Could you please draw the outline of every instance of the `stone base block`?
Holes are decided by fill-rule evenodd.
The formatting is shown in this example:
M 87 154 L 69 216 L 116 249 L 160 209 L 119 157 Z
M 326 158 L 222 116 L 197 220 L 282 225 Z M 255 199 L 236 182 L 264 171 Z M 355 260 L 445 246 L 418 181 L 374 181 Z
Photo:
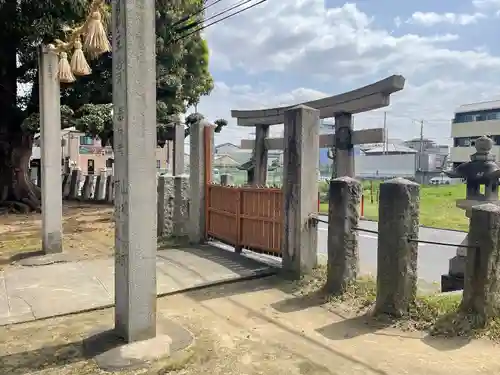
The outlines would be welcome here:
M 38 254 L 31 257 L 27 257 L 14 262 L 15 263 L 22 266 L 42 266 L 57 263 L 63 263 L 68 262 L 75 261 L 75 258 L 65 253 L 48 254 L 44 254 L 41 250 L 40 252 L 35 253 Z
M 114 330 L 101 331 L 83 341 L 83 345 L 84 355 L 88 358 L 94 358 L 99 368 L 105 371 L 136 370 L 149 367 L 152 362 L 169 357 L 176 353 L 189 348 L 194 342 L 194 337 L 191 332 L 179 325 L 171 321 L 163 321 L 161 325 L 161 330 L 156 337 L 146 340 L 129 343 L 124 342 L 124 340 L 117 336 Z
M 449 260 L 449 274 L 452 275 L 464 275 L 465 271 L 465 264 L 466 258 L 463 256 L 457 255 Z
M 464 280 L 463 276 L 453 275 L 446 274 L 441 276 L 441 293 L 463 290 L 464 286 Z

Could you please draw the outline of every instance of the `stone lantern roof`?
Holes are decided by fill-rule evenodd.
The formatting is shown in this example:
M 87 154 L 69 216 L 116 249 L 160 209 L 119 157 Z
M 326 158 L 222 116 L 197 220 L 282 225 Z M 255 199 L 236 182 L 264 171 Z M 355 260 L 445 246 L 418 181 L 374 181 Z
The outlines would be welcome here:
M 495 161 L 495 155 L 491 153 L 493 142 L 488 136 L 482 136 L 476 140 L 475 144 L 476 152 L 470 156 L 471 161 L 463 163 L 457 167 L 454 171 L 446 173 L 453 178 L 459 177 L 466 179 L 467 188 L 466 199 L 457 201 L 457 206 L 469 211 L 472 206 L 484 201 L 493 202 L 498 202 L 498 192 L 500 173 L 500 168 Z M 481 185 L 484 185 L 484 195 L 481 191 Z
M 500 169 L 495 160 L 495 155 L 490 152 L 493 146 L 493 142 L 488 136 L 482 136 L 476 140 L 475 144 L 476 152 L 470 156 L 471 161 L 463 163 L 457 167 L 454 171 L 446 173 L 451 177 L 455 178 L 459 177 L 464 178 L 469 182 L 476 182 L 480 184 L 490 183 L 500 178 Z

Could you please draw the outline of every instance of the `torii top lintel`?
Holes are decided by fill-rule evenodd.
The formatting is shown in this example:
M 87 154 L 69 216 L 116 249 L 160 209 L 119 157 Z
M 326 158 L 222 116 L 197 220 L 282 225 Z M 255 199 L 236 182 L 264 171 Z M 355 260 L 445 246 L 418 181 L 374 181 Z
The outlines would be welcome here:
M 390 94 L 403 90 L 405 82 L 405 78 L 401 75 L 393 75 L 384 79 L 369 85 L 341 94 L 299 104 L 305 105 L 320 110 L 320 118 L 330 118 L 340 113 L 347 113 L 354 114 L 368 111 L 388 106 L 390 103 Z M 270 125 L 283 124 L 284 120 L 284 112 L 297 105 L 255 110 L 231 110 L 231 116 L 237 119 L 238 126 L 247 126 Z

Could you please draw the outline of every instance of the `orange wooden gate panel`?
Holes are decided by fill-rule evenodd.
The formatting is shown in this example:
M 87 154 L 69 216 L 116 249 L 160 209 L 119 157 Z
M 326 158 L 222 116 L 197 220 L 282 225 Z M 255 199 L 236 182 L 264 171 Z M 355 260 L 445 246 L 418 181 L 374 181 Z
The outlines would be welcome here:
M 241 224 L 240 243 L 242 247 L 254 250 L 267 252 L 277 254 L 281 254 L 281 242 L 283 226 L 282 203 L 282 189 L 260 188 L 249 188 L 240 188 L 241 194 L 241 203 L 240 216 Z
M 237 249 L 245 248 L 250 250 L 277 255 L 281 254 L 281 249 L 283 226 L 282 190 L 273 188 L 241 187 L 230 187 L 210 184 L 208 188 L 207 201 L 207 236 L 216 239 L 233 246 Z
M 208 205 L 207 228 L 207 233 L 208 237 L 212 237 L 236 247 L 238 243 L 238 217 L 239 197 L 240 193 L 237 188 L 215 185 L 209 185 L 208 190 Z

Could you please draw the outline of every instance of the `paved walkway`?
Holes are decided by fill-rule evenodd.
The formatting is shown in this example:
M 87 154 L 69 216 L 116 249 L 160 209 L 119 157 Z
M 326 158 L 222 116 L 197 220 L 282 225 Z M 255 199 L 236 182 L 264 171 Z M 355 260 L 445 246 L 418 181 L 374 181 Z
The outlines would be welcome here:
M 99 260 L 64 263 L 35 267 L 18 267 L 0 271 L 0 325 L 12 324 L 110 306 L 114 305 L 114 259 Z M 164 295 L 191 289 L 205 285 L 241 279 L 255 276 L 275 273 L 277 269 L 253 259 L 207 245 L 196 248 L 179 248 L 158 251 L 157 262 L 157 295 Z

